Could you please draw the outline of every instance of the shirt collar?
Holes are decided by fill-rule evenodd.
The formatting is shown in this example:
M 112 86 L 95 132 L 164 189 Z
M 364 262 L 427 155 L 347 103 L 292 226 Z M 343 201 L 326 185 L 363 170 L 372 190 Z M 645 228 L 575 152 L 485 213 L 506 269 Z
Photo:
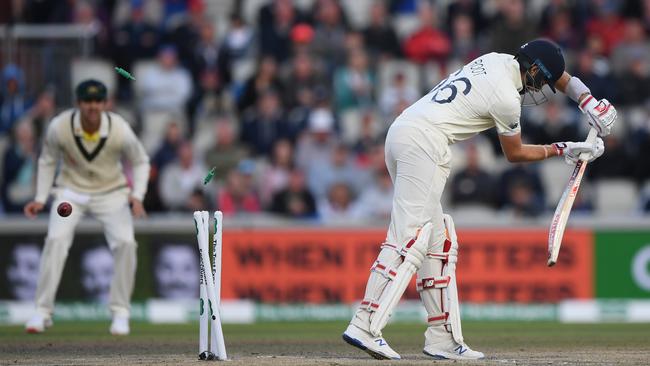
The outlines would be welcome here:
M 98 131 L 100 137 L 107 137 L 109 132 L 108 120 L 107 113 L 103 112 L 101 114 L 100 127 Z M 80 112 L 77 110 L 74 116 L 73 121 L 73 131 L 76 136 L 83 136 L 80 118 Z

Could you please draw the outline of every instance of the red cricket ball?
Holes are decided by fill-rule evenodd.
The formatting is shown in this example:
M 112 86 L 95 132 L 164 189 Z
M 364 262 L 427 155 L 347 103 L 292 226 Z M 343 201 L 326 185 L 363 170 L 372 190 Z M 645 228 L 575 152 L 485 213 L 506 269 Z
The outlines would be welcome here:
M 61 217 L 65 217 L 69 216 L 72 212 L 72 207 L 70 203 L 66 202 L 63 202 L 59 204 L 57 208 L 57 212 Z

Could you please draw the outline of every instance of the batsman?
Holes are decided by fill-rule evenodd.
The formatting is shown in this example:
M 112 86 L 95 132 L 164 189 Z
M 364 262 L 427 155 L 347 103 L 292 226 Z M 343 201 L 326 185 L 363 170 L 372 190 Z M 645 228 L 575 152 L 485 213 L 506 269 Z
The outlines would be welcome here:
M 90 79 L 82 82 L 76 87 L 77 108 L 67 110 L 58 115 L 49 123 L 42 151 L 38 161 L 36 198 L 24 207 L 26 217 L 33 218 L 44 208 L 50 194 L 53 193 L 54 198 L 49 217 L 48 231 L 41 260 L 36 296 L 36 312 L 26 325 L 26 332 L 39 333 L 52 324 L 55 297 L 76 226 L 85 213 L 90 213 L 103 225 L 106 240 L 113 254 L 115 266 L 109 296 L 109 306 L 112 313 L 111 333 L 115 335 L 125 335 L 129 333 L 130 299 L 134 283 L 136 267 L 136 246 L 132 218 L 146 215 L 142 202 L 146 190 L 150 168 L 148 156 L 127 121 L 117 114 L 107 111 L 107 90 L 105 85 L 99 81 Z M 71 203 L 72 211 L 69 217 L 62 217 L 57 214 L 57 205 L 63 201 Z M 132 167 L 132 186 L 128 186 L 122 163 L 123 157 Z
M 382 335 L 382 331 L 413 275 L 417 275 L 417 289 L 428 314 L 428 327 L 425 332 L 424 353 L 435 359 L 471 360 L 485 358 L 483 353 L 473 350 L 464 343 L 461 327 L 455 272 L 458 248 L 452 217 L 444 214 L 440 203 L 445 183 L 450 173 L 451 155 L 449 145 L 469 138 L 489 128 L 496 127 L 502 149 L 509 162 L 530 162 L 560 156 L 573 164 L 580 157 L 590 162 L 603 154 L 605 145 L 600 137 L 593 142 L 558 142 L 547 145 L 522 144 L 520 119 L 521 105 L 537 105 L 547 101 L 542 87 L 547 85 L 554 93 L 559 90 L 575 101 L 593 129 L 601 136 L 608 136 L 616 119 L 616 110 L 608 101 L 595 99 L 588 88 L 580 79 L 565 72 L 565 61 L 560 48 L 549 40 L 537 39 L 524 44 L 515 55 L 491 53 L 479 57 L 451 74 L 398 116 L 389 129 L 385 145 L 385 159 L 394 187 L 394 194 L 390 225 L 378 256 L 371 269 L 364 297 L 343 336 L 346 342 L 365 351 L 376 359 L 400 359 L 400 355 L 392 349 Z

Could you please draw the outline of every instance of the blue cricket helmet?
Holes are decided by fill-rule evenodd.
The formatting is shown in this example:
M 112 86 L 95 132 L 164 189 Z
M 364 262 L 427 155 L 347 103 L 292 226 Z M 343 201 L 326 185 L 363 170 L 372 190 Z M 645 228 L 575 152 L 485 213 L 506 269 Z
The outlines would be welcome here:
M 557 81 L 563 74 L 565 70 L 565 61 L 561 49 L 557 44 L 545 39 L 536 39 L 521 46 L 516 57 L 524 71 L 528 71 L 532 66 L 536 65 L 541 72 L 536 75 L 535 80 L 535 85 L 541 85 L 542 78 L 545 80 L 554 93 L 556 92 L 555 85 Z

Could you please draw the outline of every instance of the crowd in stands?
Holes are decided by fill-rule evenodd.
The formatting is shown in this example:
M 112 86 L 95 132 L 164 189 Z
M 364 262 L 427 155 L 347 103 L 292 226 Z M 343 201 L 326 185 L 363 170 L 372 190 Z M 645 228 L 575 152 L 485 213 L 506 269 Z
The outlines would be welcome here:
M 629 212 L 650 212 L 650 138 L 650 0 L 447 0 L 443 1 L 393 0 L 388 1 L 286 0 L 166 0 L 64 1 L 46 0 L 15 2 L 9 23 L 89 23 L 98 30 L 93 40 L 94 57 L 133 72 L 137 81 L 119 78 L 112 93 L 111 108 L 124 111 L 149 152 L 152 165 L 150 184 L 145 204 L 150 212 L 220 209 L 226 215 L 268 212 L 288 217 L 337 222 L 372 219 L 383 220 L 390 216 L 392 184 L 384 164 L 383 139 L 392 120 L 452 71 L 487 51 L 514 54 L 523 43 L 537 37 L 548 37 L 562 46 L 570 73 L 581 78 L 596 97 L 610 99 L 620 112 L 614 134 L 605 138 L 605 154 L 589 166 L 586 187 L 576 203 L 576 209 L 588 213 L 597 210 L 599 181 L 621 180 L 633 186 L 635 200 Z M 535 217 L 552 211 L 572 169 L 567 165 L 545 163 L 522 165 L 506 164 L 494 130 L 454 147 L 454 166 L 445 192 L 448 207 L 478 207 L 524 217 Z M 43 134 L 49 120 L 69 105 L 56 105 L 53 84 L 44 83 L 37 96 L 26 93 L 26 78 L 21 64 L 3 63 L 0 90 L 0 212 L 16 213 L 33 197 L 36 163 Z M 587 124 L 573 102 L 559 94 L 542 106 L 522 109 L 522 134 L 525 142 L 540 144 L 561 141 L 581 141 L 586 136 Z M 215 181 L 203 186 L 203 177 L 215 166 Z

